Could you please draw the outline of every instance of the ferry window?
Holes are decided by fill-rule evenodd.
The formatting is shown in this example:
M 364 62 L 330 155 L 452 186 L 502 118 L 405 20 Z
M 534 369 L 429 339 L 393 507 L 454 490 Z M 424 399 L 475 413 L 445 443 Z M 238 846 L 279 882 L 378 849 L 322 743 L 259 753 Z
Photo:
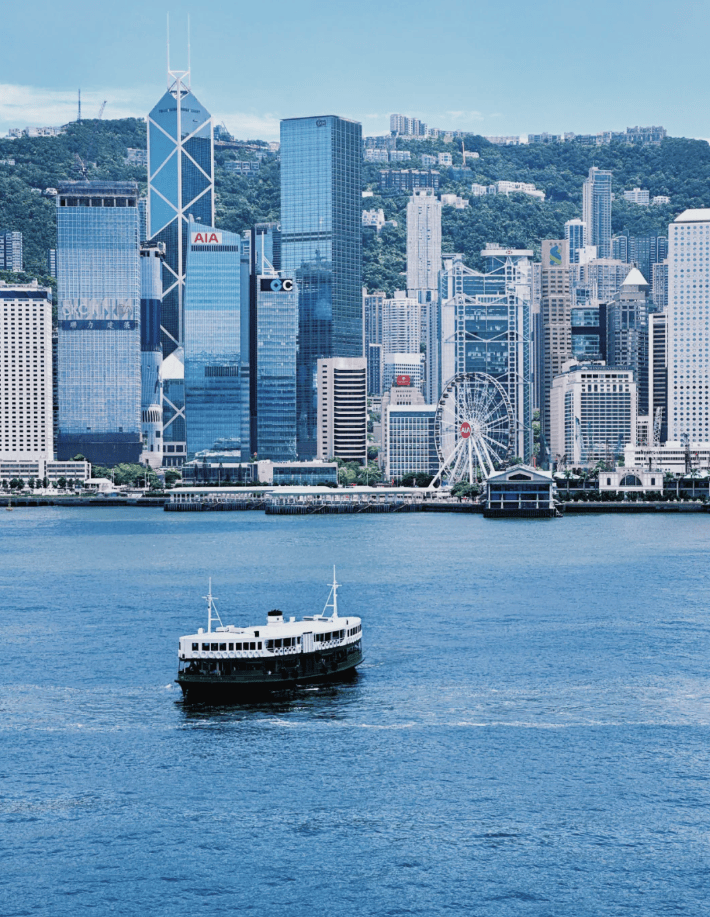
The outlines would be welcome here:
M 195 651 L 199 650 L 199 644 L 197 643 L 193 643 L 192 646 L 192 650 Z
M 232 651 L 234 647 L 234 645 L 235 644 L 231 643 L 229 645 L 229 651 Z
M 256 648 L 256 646 L 255 642 L 252 642 L 250 645 L 250 649 L 253 650 L 257 649 Z
M 220 652 L 221 651 L 226 651 L 227 647 L 226 643 L 223 643 L 219 645 Z
M 213 651 L 217 651 L 218 649 L 218 644 L 216 643 L 212 643 L 211 646 L 211 650 Z
M 281 639 L 277 639 L 274 641 L 274 645 L 279 648 L 282 646 L 282 642 Z
M 255 637 L 259 637 L 259 631 L 255 631 L 254 633 Z
M 273 640 L 267 640 L 266 643 L 266 648 L 268 649 L 272 649 L 273 647 Z
M 209 644 L 207 643 L 203 643 L 202 646 L 202 650 L 205 651 L 209 651 Z
M 332 633 L 326 633 L 325 638 L 326 641 L 330 641 L 332 639 L 333 635 Z
M 259 642 L 258 645 L 258 649 L 261 650 L 262 648 L 262 642 Z

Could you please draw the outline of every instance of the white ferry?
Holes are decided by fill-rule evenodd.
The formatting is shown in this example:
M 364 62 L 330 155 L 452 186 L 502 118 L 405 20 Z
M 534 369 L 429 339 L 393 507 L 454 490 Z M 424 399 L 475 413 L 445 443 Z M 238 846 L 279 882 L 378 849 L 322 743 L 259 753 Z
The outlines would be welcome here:
M 207 630 L 199 628 L 197 633 L 181 637 L 179 641 L 179 664 L 177 680 L 187 700 L 219 700 L 261 692 L 354 677 L 356 667 L 362 660 L 362 624 L 359 616 L 338 617 L 337 586 L 334 569 L 333 583 L 323 612 L 297 621 L 295 617 L 285 618 L 282 611 L 275 609 L 268 612 L 266 626 L 237 627 L 223 624 L 215 606 L 210 580 L 209 593 L 205 598 L 208 604 Z

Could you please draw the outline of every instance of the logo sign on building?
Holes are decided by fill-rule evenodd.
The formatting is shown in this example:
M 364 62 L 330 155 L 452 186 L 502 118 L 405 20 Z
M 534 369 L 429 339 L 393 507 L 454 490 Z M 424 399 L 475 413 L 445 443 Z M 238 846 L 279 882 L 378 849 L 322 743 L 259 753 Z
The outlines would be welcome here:
M 409 387 L 411 383 L 411 379 L 410 375 L 398 375 L 396 378 L 396 387 Z
M 326 120 L 324 119 L 317 119 L 316 122 L 316 126 L 318 127 L 322 127 L 326 126 Z
M 460 434 L 463 439 L 468 439 L 471 434 L 471 427 L 469 422 L 463 422 L 460 427 Z
M 201 231 L 191 233 L 191 245 L 222 245 L 222 233 L 214 231 Z
M 260 277 L 260 292 L 292 292 L 294 288 L 294 281 L 288 277 L 284 279 L 271 277 Z
M 549 265 L 553 267 L 560 266 L 562 265 L 562 254 L 561 247 L 556 244 L 550 247 L 549 254 Z

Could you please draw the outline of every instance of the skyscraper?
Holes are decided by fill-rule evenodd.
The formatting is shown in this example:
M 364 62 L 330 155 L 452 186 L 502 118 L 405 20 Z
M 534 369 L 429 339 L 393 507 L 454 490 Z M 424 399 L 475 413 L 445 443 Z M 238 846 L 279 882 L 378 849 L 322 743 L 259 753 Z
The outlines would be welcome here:
M 571 320 L 572 300 L 571 273 L 569 262 L 567 240 L 542 240 L 541 294 L 541 318 L 543 341 L 543 364 L 541 376 L 540 407 L 541 428 L 549 447 L 554 419 L 551 415 L 551 391 L 554 378 L 562 372 L 563 365 L 572 356 L 572 327 Z
M 298 292 L 293 276 L 270 269 L 268 263 L 261 263 L 262 273 L 256 274 L 256 372 L 251 374 L 254 381 L 256 408 L 256 437 L 252 444 L 260 459 L 269 459 L 273 461 L 292 461 L 296 459 L 296 370 L 298 335 Z
M 599 258 L 611 258 L 611 236 L 612 172 L 607 170 L 601 170 L 596 167 L 590 167 L 589 175 L 583 186 L 583 220 L 586 225 L 586 238 L 585 245 L 593 245 L 597 247 L 597 254 Z
M 647 296 L 650 286 L 637 268 L 633 268 L 629 273 L 620 290 L 607 306 L 606 310 L 607 322 L 607 362 L 609 366 L 628 368 L 632 369 L 637 387 L 639 414 L 646 416 L 649 412 L 648 355 L 648 309 Z
M 281 122 L 281 218 L 282 268 L 294 276 L 297 282 L 299 303 L 299 345 L 297 371 L 298 453 L 301 458 L 314 458 L 317 448 L 317 361 L 329 357 L 356 357 L 362 355 L 362 320 L 361 171 L 362 151 L 361 124 L 335 116 L 287 119 Z
M 710 325 L 710 209 L 690 209 L 681 213 L 669 227 L 669 274 L 667 324 L 668 362 L 668 436 L 671 441 L 680 441 L 683 436 L 688 436 L 691 442 L 710 442 L 710 337 L 707 332 Z
M 322 359 L 317 362 L 318 384 L 318 427 L 317 452 L 318 458 L 325 461 L 335 457 L 367 464 L 367 411 L 366 362 L 363 357 Z
M 383 353 L 418 353 L 420 349 L 421 334 L 420 307 L 417 299 L 409 297 L 402 291 L 396 291 L 393 298 L 384 300 L 382 314 L 382 337 Z
M 142 462 L 158 468 L 162 465 L 163 448 L 162 425 L 162 388 L 160 376 L 162 361 L 162 350 L 160 336 L 160 322 L 162 291 L 162 261 L 166 248 L 162 242 L 143 242 L 140 247 L 141 281 L 141 414 L 143 445 Z
M 0 233 L 0 270 L 4 270 L 14 272 L 23 272 L 23 235 L 21 231 L 3 230 Z
M 432 403 L 438 400 L 443 385 L 457 373 L 483 373 L 491 376 L 502 384 L 510 401 L 513 414 L 514 428 L 511 432 L 513 454 L 529 461 L 532 451 L 532 406 L 531 373 L 532 350 L 530 318 L 531 312 L 531 250 L 512 250 L 489 244 L 481 253 L 489 269 L 487 273 L 474 271 L 464 265 L 459 254 L 446 262 L 440 278 L 440 312 L 441 330 L 439 391 L 433 393 Z
M 140 329 L 140 274 L 138 236 L 137 184 L 130 182 L 91 181 L 60 184 L 57 197 L 58 374 L 59 426 L 57 441 L 57 459 L 66 460 L 81 452 L 92 463 L 138 462 L 141 451 L 141 352 Z
M 439 271 L 441 270 L 441 220 L 442 204 L 432 192 L 424 191 L 415 191 L 407 204 L 407 288 L 411 295 L 415 295 L 419 291 L 433 291 L 437 289 Z
M 570 260 L 571 265 L 579 263 L 579 250 L 585 246 L 585 240 L 586 226 L 583 220 L 576 219 L 565 222 L 565 236 L 569 246 Z
M 248 275 L 244 283 L 242 260 L 242 240 L 240 235 L 190 222 L 188 226 L 188 249 L 184 306 L 185 364 L 185 411 L 188 459 L 205 452 L 232 453 L 236 459 L 249 459 L 250 453 L 249 374 L 249 310 Z
M 187 225 L 190 218 L 207 226 L 214 224 L 213 141 L 211 116 L 191 92 L 189 71 L 176 71 L 168 69 L 168 90 L 148 116 L 148 239 L 166 243 L 166 254 L 163 265 L 162 341 L 165 357 L 183 343 L 184 332 L 183 309 L 186 258 L 188 242 Z
M 53 460 L 52 374 L 52 309 L 50 289 L 39 287 L 37 283 L 16 285 L 0 281 L 0 460 Z

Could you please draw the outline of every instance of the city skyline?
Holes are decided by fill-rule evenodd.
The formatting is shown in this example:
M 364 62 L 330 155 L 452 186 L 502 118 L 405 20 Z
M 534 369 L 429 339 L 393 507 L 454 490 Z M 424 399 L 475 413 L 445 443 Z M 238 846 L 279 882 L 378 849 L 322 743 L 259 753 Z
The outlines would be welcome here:
M 361 121 L 365 134 L 386 133 L 391 112 L 403 112 L 439 128 L 467 130 L 487 135 L 538 132 L 621 130 L 634 123 L 663 123 L 674 136 L 702 137 L 708 133 L 702 114 L 708 100 L 701 74 L 703 25 L 710 25 L 710 11 L 700 3 L 684 4 L 689 15 L 666 22 L 660 2 L 619 7 L 603 0 L 595 8 L 597 15 L 612 15 L 616 27 L 600 35 L 589 30 L 584 9 L 570 9 L 560 18 L 556 5 L 545 1 L 533 9 L 515 2 L 516 15 L 503 18 L 492 9 L 454 4 L 445 22 L 427 21 L 431 45 L 448 48 L 438 67 L 404 72 L 390 47 L 393 34 L 405 45 L 417 35 L 424 4 L 415 0 L 404 18 L 398 5 L 382 8 L 368 2 L 360 5 L 358 18 L 314 2 L 304 10 L 277 1 L 275 12 L 290 43 L 262 69 L 260 43 L 250 40 L 262 27 L 256 10 L 238 10 L 218 0 L 206 16 L 192 14 L 192 66 L 197 94 L 210 99 L 216 123 L 223 121 L 237 136 L 277 140 L 279 119 L 328 112 Z M 118 10 L 102 10 L 100 16 L 82 16 L 88 4 L 79 1 L 56 9 L 43 1 L 13 6 L 3 14 L 7 33 L 31 35 L 35 51 L 31 83 L 16 76 L 25 72 L 22 42 L 6 48 L 0 66 L 0 132 L 27 124 L 65 123 L 76 116 L 77 87 L 82 89 L 84 117 L 95 117 L 105 98 L 107 117 L 145 116 L 164 71 L 166 13 L 171 13 L 172 66 L 187 67 L 187 17 L 192 9 L 184 2 L 156 5 L 149 10 L 130 0 Z M 598 73 L 595 95 L 582 106 L 572 88 L 563 93 L 559 76 L 577 57 L 591 51 L 604 58 L 623 60 L 631 73 L 642 67 L 645 79 L 626 83 L 623 99 L 618 92 L 619 71 Z M 53 50 L 69 27 L 77 53 L 62 59 L 59 70 Z M 232 60 L 237 58 L 244 73 L 260 73 L 245 92 L 235 88 Z M 521 83 L 516 74 L 527 68 L 536 79 Z M 695 85 L 692 101 L 682 90 L 689 78 Z M 648 67 L 648 60 L 662 57 L 666 67 Z M 319 73 L 329 70 L 337 75 L 334 80 L 320 80 Z M 39 20 L 45 26 L 40 34 L 34 28 Z M 371 18 L 375 17 L 379 27 L 373 34 Z

